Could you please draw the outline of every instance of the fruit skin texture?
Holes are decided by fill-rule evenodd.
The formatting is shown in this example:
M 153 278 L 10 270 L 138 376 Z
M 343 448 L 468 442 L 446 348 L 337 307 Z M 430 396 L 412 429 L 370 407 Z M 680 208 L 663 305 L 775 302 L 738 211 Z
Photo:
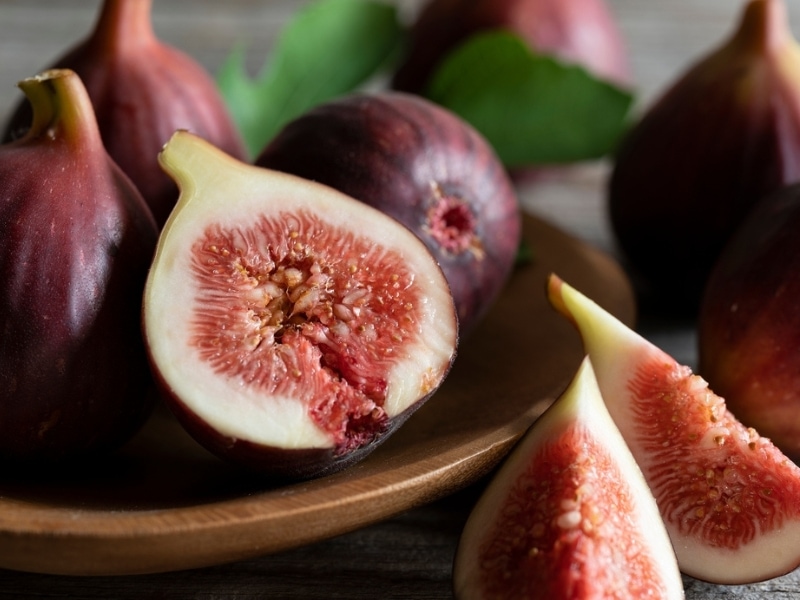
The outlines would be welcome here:
M 800 185 L 794 185 L 774 193 L 763 200 L 729 242 L 710 276 L 698 318 L 699 369 L 717 392 L 725 398 L 728 406 L 742 422 L 757 429 L 794 460 L 800 460 L 800 373 L 797 368 L 800 343 L 800 316 L 796 307 L 800 301 L 800 259 L 797 232 L 800 225 Z
M 325 184 L 376 208 L 400 221 L 419 236 L 440 263 L 455 299 L 462 337 L 467 336 L 492 304 L 510 275 L 521 238 L 521 214 L 513 185 L 493 151 L 482 136 L 454 114 L 424 99 L 407 94 L 384 92 L 369 94 L 355 94 L 323 104 L 290 122 L 261 153 L 255 163 L 260 166 L 285 172 Z
M 109 153 L 140 190 L 161 227 L 177 200 L 178 192 L 174 183 L 161 169 L 157 161 L 158 152 L 176 129 L 187 129 L 208 140 L 228 153 L 240 158 L 246 157 L 244 145 L 211 76 L 193 59 L 175 48 L 160 41 L 155 35 L 151 20 L 152 0 L 105 0 L 94 28 L 88 37 L 53 62 L 52 67 L 70 68 L 79 74 L 92 100 L 104 143 Z M 5 140 L 13 139 L 26 130 L 30 122 L 28 107 L 23 103 L 12 116 L 5 134 Z
M 747 583 L 771 578 L 789 572 L 800 564 L 800 548 L 796 545 L 800 529 L 800 469 L 758 432 L 741 424 L 701 377 L 616 319 L 616 318 L 553 274 L 548 281 L 548 295 L 554 307 L 576 325 L 594 367 L 600 391 L 610 413 L 645 476 L 664 519 L 682 571 L 698 579 L 723 584 Z
M 160 154 L 161 163 L 182 189 L 179 201 L 162 232 L 145 290 L 144 327 L 150 357 L 166 401 L 188 432 L 210 451 L 233 463 L 274 478 L 301 479 L 330 474 L 364 458 L 431 396 L 446 377 L 455 356 L 458 331 L 453 301 L 440 268 L 420 240 L 395 220 L 324 185 L 239 162 L 193 134 L 178 131 Z
M 751 0 L 746 7 L 737 30 L 727 41 L 687 70 L 629 131 L 618 150 L 608 189 L 609 212 L 614 233 L 646 300 L 663 311 L 696 314 L 706 280 L 725 243 L 755 204 L 765 195 L 800 178 L 800 50 L 789 29 L 784 0 Z
M 454 591 L 458 600 L 522 598 L 640 598 L 683 599 L 683 585 L 672 547 L 654 499 L 640 470 L 603 403 L 589 358 L 583 360 L 571 384 L 521 439 L 487 487 L 469 517 L 458 546 L 454 567 Z
M 33 105 L 33 125 L 23 138 L 0 146 L 0 234 L 5 248 L 0 258 L 0 439 L 0 457 L 4 468 L 31 463 L 48 464 L 104 454 L 132 436 L 151 410 L 149 371 L 140 330 L 141 295 L 157 236 L 156 225 L 139 192 L 105 152 L 86 92 L 75 72 L 54 69 L 19 83 Z
M 581 65 L 599 77 L 621 85 L 627 85 L 631 77 L 626 51 L 616 24 L 604 0 L 432 0 L 425 5 L 413 24 L 408 52 L 392 79 L 393 89 L 415 93 L 423 92 L 437 66 L 448 54 L 472 35 L 493 29 L 504 28 L 518 35 L 537 51 L 550 54 L 567 62 Z

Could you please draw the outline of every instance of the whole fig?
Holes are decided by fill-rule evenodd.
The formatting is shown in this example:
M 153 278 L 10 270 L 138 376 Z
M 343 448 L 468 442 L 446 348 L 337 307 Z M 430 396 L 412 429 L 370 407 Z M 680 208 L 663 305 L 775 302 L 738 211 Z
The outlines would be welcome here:
M 631 77 L 626 51 L 615 21 L 604 0 L 433 0 L 425 4 L 412 26 L 408 51 L 392 79 L 392 86 L 397 90 L 418 93 L 423 91 L 440 62 L 458 45 L 474 34 L 492 29 L 506 29 L 520 36 L 535 50 L 584 67 L 595 75 L 618 84 L 628 84 Z
M 245 157 L 244 145 L 212 78 L 193 58 L 158 40 L 153 29 L 151 16 L 152 0 L 105 0 L 94 28 L 89 36 L 52 63 L 51 67 L 68 68 L 78 73 L 90 95 L 107 151 L 139 189 L 150 207 L 159 225 L 163 224 L 177 200 L 178 192 L 174 183 L 159 167 L 157 157 L 159 151 L 176 129 L 190 130 L 236 157 Z M 24 101 L 12 116 L 5 134 L 5 140 L 20 136 L 30 124 L 30 110 Z
M 19 83 L 33 106 L 33 122 L 23 138 L 0 146 L 0 238 L 3 242 L 0 264 L 0 470 L 22 463 L 50 464 L 101 454 L 121 444 L 143 423 L 151 408 L 148 391 L 151 381 L 141 330 L 141 300 L 147 271 L 156 245 L 157 227 L 139 191 L 106 153 L 89 100 L 77 74 L 68 70 L 51 70 Z
M 286 125 L 256 159 L 257 165 L 289 173 L 325 184 L 376 208 L 400 221 L 422 240 L 440 263 L 455 299 L 462 336 L 468 335 L 495 299 L 508 277 L 519 247 L 521 232 L 521 215 L 515 191 L 509 177 L 491 147 L 479 133 L 456 115 L 418 96 L 396 92 L 379 92 L 370 94 L 354 94 L 316 107 Z
M 621 143 L 609 183 L 608 200 L 611 222 L 616 237 L 646 302 L 652 300 L 673 312 L 695 314 L 706 279 L 724 244 L 753 207 L 766 194 L 800 178 L 800 49 L 789 31 L 784 0 L 750 0 L 738 29 L 728 41 L 694 65 L 646 112 Z
M 709 278 L 698 317 L 699 371 L 726 400 L 733 413 L 746 424 L 768 437 L 794 460 L 800 460 L 800 314 L 800 239 L 797 232 L 800 227 L 800 184 L 794 184 L 764 198 L 737 231 L 723 251 Z

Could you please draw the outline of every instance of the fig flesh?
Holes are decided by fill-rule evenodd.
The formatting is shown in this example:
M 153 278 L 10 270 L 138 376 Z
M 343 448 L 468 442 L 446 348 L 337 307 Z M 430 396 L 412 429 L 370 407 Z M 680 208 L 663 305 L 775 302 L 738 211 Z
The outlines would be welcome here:
M 408 52 L 391 80 L 393 88 L 401 91 L 423 93 L 437 67 L 448 54 L 472 35 L 494 29 L 506 29 L 519 36 L 534 50 L 584 67 L 598 77 L 626 86 L 631 78 L 627 56 L 622 38 L 612 14 L 604 0 L 432 0 L 425 4 L 412 25 Z
M 714 393 L 700 377 L 553 274 L 548 281 L 548 295 L 554 307 L 576 325 L 594 367 L 600 391 L 610 413 L 640 467 L 657 502 L 683 572 L 699 579 L 722 584 L 745 583 L 768 579 L 789 572 L 800 564 L 800 469 L 769 440 L 743 425 L 726 407 L 724 399 Z
M 193 134 L 181 131 L 173 136 L 160 155 L 160 162 L 181 188 L 179 201 L 162 232 L 144 295 L 144 329 L 152 363 L 169 404 L 188 432 L 207 448 L 224 459 L 270 476 L 299 479 L 329 474 L 365 457 L 434 393 L 450 369 L 457 343 L 457 318 L 445 277 L 426 247 L 408 229 L 386 215 L 326 186 L 238 161 Z
M 683 599 L 683 585 L 676 558 L 653 497 L 634 458 L 602 401 L 590 360 L 585 358 L 567 389 L 529 429 L 493 477 L 469 517 L 459 542 L 453 572 L 455 596 L 460 600 L 523 598 L 642 598 Z
M 52 66 L 74 70 L 81 78 L 92 100 L 104 143 L 108 152 L 139 189 L 161 227 L 177 200 L 178 192 L 174 183 L 160 168 L 156 155 L 176 129 L 189 129 L 233 156 L 245 158 L 244 145 L 213 79 L 193 58 L 158 39 L 153 29 L 151 16 L 152 0 L 104 0 L 97 22 L 89 36 L 53 62 Z M 4 139 L 16 138 L 29 127 L 30 117 L 27 105 L 23 102 L 12 116 Z
M 521 239 L 521 213 L 513 185 L 494 152 L 482 136 L 456 115 L 422 98 L 394 92 L 379 92 L 370 94 L 354 94 L 320 105 L 287 124 L 257 158 L 256 165 L 289 173 L 325 184 L 376 208 L 402 222 L 422 240 L 440 263 L 455 299 L 462 338 L 471 332 L 494 301 L 510 275 Z
M 714 389 L 725 398 L 728 406 L 742 422 L 755 428 L 770 439 L 795 461 L 800 460 L 800 372 L 797 367 L 800 356 L 800 314 L 797 309 L 800 298 L 800 256 L 797 233 L 800 226 L 800 185 L 792 185 L 764 198 L 746 220 L 722 252 L 706 287 L 698 321 L 699 368 Z
M 76 73 L 66 70 L 51 70 L 19 83 L 32 105 L 33 123 L 23 138 L 0 146 L 0 234 L 4 247 L 0 260 L 0 420 L 0 458 L 4 470 L 33 462 L 43 465 L 101 456 L 123 443 L 141 426 L 152 408 L 149 371 L 140 328 L 141 298 L 157 235 L 155 223 L 140 193 L 105 152 L 87 93 Z
M 644 299 L 660 311 L 696 315 L 707 278 L 725 243 L 757 202 L 767 194 L 800 179 L 800 48 L 791 34 L 784 0 L 749 0 L 738 28 L 729 40 L 692 66 L 654 103 L 623 139 L 615 160 L 608 191 L 610 219 L 616 237 Z

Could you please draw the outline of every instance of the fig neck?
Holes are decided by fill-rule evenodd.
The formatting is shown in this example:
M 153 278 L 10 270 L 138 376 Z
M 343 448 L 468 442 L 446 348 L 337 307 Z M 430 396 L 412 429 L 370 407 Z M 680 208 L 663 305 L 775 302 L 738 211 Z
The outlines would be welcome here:
M 763 54 L 772 54 L 780 51 L 789 44 L 796 43 L 790 28 L 785 0 L 751 0 L 746 6 L 738 28 L 732 40 L 732 44 L 747 52 Z
M 75 148 L 103 148 L 102 141 L 90 98 L 78 75 L 69 69 L 52 69 L 22 81 L 18 85 L 26 95 L 32 107 L 33 117 L 30 129 L 20 141 L 22 143 L 44 140 L 66 143 Z
M 106 51 L 112 49 L 117 52 L 133 49 L 152 43 L 156 41 L 155 33 L 152 24 L 152 0 L 104 0 L 101 11 L 90 39 L 92 43 L 98 44 Z

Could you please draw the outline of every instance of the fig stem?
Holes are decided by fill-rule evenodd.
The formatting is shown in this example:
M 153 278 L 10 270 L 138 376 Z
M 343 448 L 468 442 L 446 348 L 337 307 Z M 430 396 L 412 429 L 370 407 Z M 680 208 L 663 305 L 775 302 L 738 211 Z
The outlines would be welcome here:
M 138 47 L 144 44 L 148 44 L 156 40 L 152 24 L 152 0 L 105 0 L 90 40 L 104 50 L 104 54 L 108 56 L 116 56 L 120 50 L 137 51 Z M 114 48 L 115 52 L 109 52 L 110 48 Z
M 739 27 L 734 36 L 733 43 L 751 52 L 762 53 L 772 53 L 780 51 L 785 45 L 795 42 L 789 26 L 787 10 L 784 0 L 751 0 L 745 9 Z
M 33 118 L 30 129 L 22 139 L 28 141 L 46 136 L 52 139 L 64 139 L 86 147 L 103 147 L 91 100 L 80 78 L 74 71 L 67 69 L 51 69 L 21 81 L 17 85 L 25 94 L 32 106 Z

